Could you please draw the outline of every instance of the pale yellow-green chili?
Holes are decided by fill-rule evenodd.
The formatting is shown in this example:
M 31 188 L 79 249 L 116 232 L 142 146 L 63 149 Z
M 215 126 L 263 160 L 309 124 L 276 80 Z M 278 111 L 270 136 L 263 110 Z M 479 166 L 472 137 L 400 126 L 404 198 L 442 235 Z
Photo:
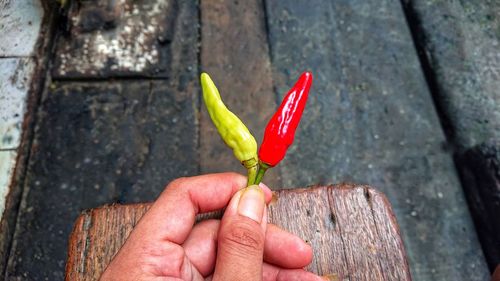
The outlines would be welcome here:
M 201 77 L 201 82 L 205 104 L 212 120 L 224 142 L 232 149 L 235 156 L 247 169 L 248 173 L 248 180 L 247 185 L 250 185 L 254 183 L 258 167 L 257 144 L 255 139 L 241 120 L 226 107 L 222 100 L 218 90 L 208 74 L 202 72 Z

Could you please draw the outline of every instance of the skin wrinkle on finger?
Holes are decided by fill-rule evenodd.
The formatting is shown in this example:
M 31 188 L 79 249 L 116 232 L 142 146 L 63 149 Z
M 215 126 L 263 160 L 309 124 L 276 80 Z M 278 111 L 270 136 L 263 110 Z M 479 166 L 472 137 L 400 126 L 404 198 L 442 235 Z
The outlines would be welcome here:
M 195 225 L 195 226 L 183 245 L 187 255 L 193 264 L 204 277 L 212 273 L 215 265 L 216 252 L 217 248 L 217 234 L 220 221 L 216 220 L 207 220 Z

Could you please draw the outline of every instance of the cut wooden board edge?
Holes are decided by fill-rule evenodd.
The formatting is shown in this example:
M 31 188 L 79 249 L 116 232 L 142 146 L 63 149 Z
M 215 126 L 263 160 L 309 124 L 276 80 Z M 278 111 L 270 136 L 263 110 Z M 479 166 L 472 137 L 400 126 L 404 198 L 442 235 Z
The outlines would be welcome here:
M 384 271 L 385 278 L 403 278 L 399 280 L 411 280 L 411 277 L 406 253 L 400 233 L 399 227 L 389 202 L 385 195 L 369 186 L 348 184 L 339 184 L 341 185 L 313 186 L 307 188 L 289 189 L 283 189 L 276 192 L 278 200 L 282 197 L 304 193 L 308 193 L 314 196 L 314 193 L 327 192 L 329 200 L 339 195 L 334 192 L 363 192 L 371 211 L 374 222 L 387 222 L 382 225 L 376 224 L 377 230 L 377 235 L 385 230 L 394 235 L 390 241 L 392 243 L 384 245 L 386 259 L 392 256 L 392 260 L 398 260 L 402 262 L 398 267 L 387 268 L 381 265 L 381 270 Z M 73 274 L 78 274 L 86 271 L 87 261 L 85 258 L 87 251 L 92 243 L 92 238 L 90 234 L 95 218 L 115 212 L 119 209 L 124 210 L 135 210 L 133 211 L 123 211 L 123 213 L 135 213 L 136 220 L 132 222 L 131 227 L 126 234 L 118 238 L 124 239 L 120 244 L 124 243 L 133 228 L 139 222 L 141 217 L 148 211 L 152 203 L 122 204 L 113 204 L 83 211 L 76 221 L 68 243 L 68 257 L 66 267 L 66 280 L 72 280 Z M 197 222 L 202 220 L 214 218 L 219 220 L 222 216 L 222 211 L 214 212 L 197 215 Z M 276 207 L 276 202 L 269 204 L 270 224 L 276 219 L 272 217 L 272 209 Z M 109 260 L 105 259 L 100 272 L 102 272 L 109 261 L 110 262 L 116 253 Z M 395 276 L 386 274 L 397 272 L 401 272 Z M 83 247 L 85 251 L 78 252 L 82 247 L 81 243 L 85 243 Z M 350 271 L 344 274 L 340 273 L 341 276 L 350 275 Z M 80 259 L 80 264 L 75 263 Z M 377 219 L 376 214 L 380 215 Z

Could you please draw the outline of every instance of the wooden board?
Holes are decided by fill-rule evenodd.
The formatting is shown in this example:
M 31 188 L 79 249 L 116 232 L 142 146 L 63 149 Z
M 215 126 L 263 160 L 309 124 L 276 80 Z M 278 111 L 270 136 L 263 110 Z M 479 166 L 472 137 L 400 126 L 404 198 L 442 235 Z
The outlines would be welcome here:
M 99 82 L 97 74 L 92 81 L 55 81 L 48 85 L 38 109 L 38 120 L 23 188 L 23 193 L 5 278 L 9 280 L 63 280 L 67 241 L 72 224 L 82 210 L 113 202 L 143 202 L 153 200 L 170 180 L 182 176 L 199 174 L 197 146 L 198 140 L 197 114 L 198 102 L 198 55 L 196 46 L 198 37 L 196 2 L 179 2 L 175 22 L 175 31 L 170 46 L 171 58 L 168 78 L 152 80 L 140 79 L 128 79 Z
M 464 188 L 476 227 L 490 270 L 494 270 L 496 266 L 500 264 L 500 169 L 500 140 L 493 140 L 484 144 L 472 148 L 468 150 L 461 156 L 457 158 L 457 162 L 460 168 L 462 179 L 464 184 Z
M 500 247 L 498 213 L 500 190 L 498 186 L 498 168 L 493 163 L 499 163 L 498 146 L 495 142 L 500 139 L 500 54 L 500 1 L 405 0 L 405 10 L 419 49 L 423 66 L 426 71 L 430 87 L 449 139 L 453 146 L 457 165 L 463 182 L 464 189 L 478 232 L 485 255 L 491 271 L 500 261 Z
M 399 233 L 398 225 L 387 200 L 384 195 L 367 186 L 338 185 L 302 189 L 277 191 L 278 201 L 269 207 L 269 217 L 270 221 L 296 234 L 311 244 L 314 252 L 313 261 L 307 269 L 322 275 L 330 274 L 336 280 L 380 281 L 385 280 L 411 280 L 404 248 Z M 78 281 L 89 280 L 97 280 L 108 263 L 126 240 L 129 234 L 150 205 L 145 203 L 134 205 L 114 205 L 85 211 L 76 222 L 69 242 L 69 253 L 66 270 L 66 280 Z
M 201 71 L 209 73 L 218 88 L 225 103 L 247 126 L 255 137 L 258 143 L 261 143 L 264 130 L 277 105 L 273 90 L 264 14 L 263 2 L 256 0 L 243 1 L 223 0 L 205 0 L 200 2 L 201 24 Z M 220 138 L 202 101 L 200 113 L 200 168 L 202 173 L 233 171 L 241 173 L 246 172 Z M 281 188 L 280 168 L 269 170 L 265 178 L 265 183 L 274 188 Z
M 314 81 L 306 108 L 293 145 L 281 165 L 284 186 L 298 186 L 312 183 L 347 182 L 366 183 L 381 189 L 393 203 L 406 245 L 414 279 L 419 281 L 436 280 L 469 281 L 471 275 L 482 281 L 489 275 L 455 168 L 427 85 L 401 5 L 400 1 L 374 1 L 352 0 L 324 1 L 272 1 L 265 1 L 269 33 L 273 79 L 277 93 L 282 96 L 303 70 L 312 70 Z
M 500 139 L 500 60 L 499 52 L 500 44 L 500 1 L 458 1 L 436 0 L 404 0 L 410 23 L 416 35 L 417 44 L 423 57 L 423 63 L 431 77 L 431 86 L 438 107 L 442 112 L 451 140 L 459 150 L 465 150 L 493 139 Z

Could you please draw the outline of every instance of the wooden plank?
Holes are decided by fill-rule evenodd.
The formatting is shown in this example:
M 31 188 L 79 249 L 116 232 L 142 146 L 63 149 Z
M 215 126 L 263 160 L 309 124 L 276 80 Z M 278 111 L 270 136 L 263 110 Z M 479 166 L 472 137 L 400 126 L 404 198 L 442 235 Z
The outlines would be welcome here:
M 142 216 L 146 213 L 151 204 L 135 204 L 133 205 L 115 205 L 86 211 L 79 216 L 74 226 L 74 231 L 78 231 L 77 238 L 73 232 L 69 242 L 66 279 L 69 280 L 98 280 L 100 275 L 104 271 L 110 260 L 118 251 L 125 242 L 129 234 L 137 224 Z M 83 275 L 91 273 L 92 279 L 90 276 L 83 278 Z M 113 235 L 108 235 L 113 231 L 118 231 Z M 98 247 L 91 247 L 94 245 Z
M 434 94 L 439 106 L 447 120 L 452 140 L 459 150 L 465 150 L 493 139 L 500 139 L 500 74 L 500 1 L 457 1 L 435 0 L 404 0 L 406 9 L 417 36 L 419 46 L 429 68 L 429 73 L 436 84 Z
M 345 254 L 345 248 L 343 242 L 343 237 L 340 231 L 340 226 L 336 220 L 336 211 L 331 207 L 331 202 L 330 198 L 332 194 L 327 188 L 315 188 L 314 189 L 281 191 L 278 194 L 278 205 L 269 207 L 269 220 L 275 223 L 279 226 L 297 235 L 307 242 L 310 243 L 313 249 L 313 262 L 309 265 L 308 270 L 319 273 L 336 275 L 339 280 L 344 280 L 344 277 L 349 277 L 349 270 L 346 263 Z
M 383 268 L 379 264 L 380 260 L 385 258 L 383 247 L 375 237 L 377 230 L 374 219 L 371 220 L 363 219 L 372 217 L 372 211 L 363 189 L 358 189 L 355 194 L 352 191 L 338 190 L 334 192 L 332 208 L 335 208 L 336 220 L 341 226 L 340 230 L 342 234 L 347 267 L 350 268 L 372 268 L 372 270 L 362 271 L 358 270 L 348 277 L 358 280 L 377 280 L 382 279 L 393 280 L 386 277 Z M 358 221 L 362 223 L 361 225 L 353 225 L 351 221 Z M 359 256 L 360 252 L 366 253 L 363 255 Z
M 16 105 L 0 109 L 0 115 L 13 113 L 5 124 L 13 125 L 6 135 L 1 136 L 2 140 L 2 149 L 9 147 L 7 151 L 11 152 L 16 149 L 14 169 L 8 183 L 8 193 L 6 193 L 4 209 L 0 223 L 0 279 L 4 280 L 17 220 L 18 211 L 22 195 L 24 178 L 32 140 L 39 101 L 45 81 L 46 73 L 49 57 L 43 55 L 50 47 L 53 40 L 55 16 L 58 10 L 54 9 L 58 4 L 54 2 L 46 1 L 42 3 L 38 1 L 0 1 L 0 20 L 2 39 L 0 50 L 1 56 L 17 56 L 13 60 L 18 60 L 18 64 L 14 66 L 15 71 L 1 76 L 10 80 L 0 86 L 0 91 L 7 90 L 4 94 Z M 8 48 L 7 53 L 3 52 L 2 47 Z M 10 61 L 7 57 L 1 61 Z M 1 68 L 5 71 L 5 64 Z M 15 48 L 9 49 L 13 44 Z M 40 4 L 45 4 L 42 9 Z M 9 69 L 14 65 L 10 64 Z
M 446 141 L 429 92 L 400 3 L 396 1 L 379 2 L 342 0 L 338 1 L 319 1 L 312 4 L 307 1 L 266 1 L 273 76 L 277 93 L 282 96 L 302 71 L 311 70 L 315 77 L 306 109 L 297 133 L 295 144 L 282 164 L 282 178 L 285 186 L 301 186 L 316 182 L 358 182 L 380 187 L 392 202 L 401 227 L 413 274 L 414 280 L 469 280 L 471 275 L 484 280 L 488 273 L 452 159 L 443 147 Z
M 383 194 L 372 189 L 364 189 L 365 196 L 372 211 L 375 224 L 378 232 L 383 233 L 387 233 L 395 237 L 387 236 L 383 236 L 386 238 L 379 244 L 383 245 L 383 249 L 382 258 L 389 260 L 398 260 L 404 258 L 403 253 L 397 250 L 402 247 L 397 238 L 401 235 L 391 206 L 387 199 Z M 398 268 L 396 264 L 385 264 L 390 268 L 383 268 L 383 270 L 389 280 L 401 280 L 404 275 L 409 273 L 402 268 Z M 384 216 L 384 212 L 389 212 L 390 216 Z M 388 211 L 384 208 L 389 208 Z
M 26 195 L 23 199 L 9 265 L 9 276 L 28 276 L 33 279 L 44 276 L 61 280 L 66 252 L 66 240 L 71 229 L 71 225 L 81 210 L 112 202 L 134 202 L 154 200 L 170 180 L 178 177 L 197 174 L 197 146 L 194 106 L 196 99 L 193 83 L 185 92 L 176 90 L 177 86 L 164 82 L 149 82 L 57 83 L 47 96 L 42 106 L 43 115 L 27 174 Z
M 494 227 L 498 222 L 495 210 L 492 205 L 500 195 L 497 182 L 492 179 L 499 170 L 487 162 L 498 162 L 500 157 L 491 155 L 497 148 L 494 142 L 500 138 L 500 59 L 499 51 L 500 39 L 500 1 L 452 1 L 404 0 L 406 12 L 417 38 L 417 45 L 421 50 L 423 62 L 426 67 L 434 96 L 445 122 L 449 137 L 454 146 L 456 161 L 464 183 L 464 187 L 485 255 L 491 271 L 500 261 L 500 241 Z
M 68 16 L 69 34 L 62 34 L 58 41 L 56 54 L 54 60 L 53 76 L 57 78 L 71 78 L 131 76 L 162 77 L 168 77 L 172 59 L 176 56 L 172 52 L 172 43 L 175 28 L 183 29 L 180 25 L 187 25 L 176 17 L 183 13 L 179 10 L 184 5 L 172 0 L 110 1 L 105 0 L 93 1 L 80 0 L 73 3 Z M 197 16 L 193 14 L 194 20 L 189 18 L 189 24 L 196 25 Z
M 50 85 L 44 95 L 25 181 L 22 200 L 5 278 L 9 280 L 60 280 L 64 278 L 64 269 L 67 241 L 72 224 L 82 210 L 111 202 L 135 202 L 153 200 L 170 180 L 181 176 L 198 174 L 197 130 L 198 86 L 198 55 L 196 45 L 199 36 L 197 26 L 197 7 L 195 2 L 181 2 L 178 6 L 175 22 L 175 30 L 170 46 L 172 57 L 169 63 L 168 79 L 156 80 L 130 80 L 95 82 L 56 82 Z
M 206 0 L 200 2 L 201 18 L 201 70 L 209 73 L 217 86 L 228 108 L 241 118 L 255 137 L 258 143 L 261 143 L 264 130 L 277 105 L 273 92 L 268 45 L 267 43 L 263 5 L 262 1 L 253 0 L 249 1 L 220 0 L 216 1 Z M 245 170 L 234 157 L 232 152 L 226 147 L 217 132 L 203 103 L 200 118 L 200 165 L 202 173 L 229 171 L 236 171 L 245 174 Z M 270 170 L 265 179 L 266 184 L 274 188 L 281 188 L 281 182 L 279 168 Z
M 387 201 L 383 195 L 366 186 L 340 185 L 307 189 L 285 190 L 278 191 L 278 201 L 269 207 L 269 217 L 271 222 L 279 225 L 298 235 L 312 244 L 314 251 L 314 258 L 308 269 L 322 275 L 330 274 L 336 280 L 411 280 L 402 241 L 398 233 L 398 227 Z M 67 265 L 66 280 L 97 280 L 105 267 L 116 253 L 140 218 L 148 210 L 149 204 L 117 205 L 90 210 L 82 214 L 76 222 L 70 241 L 70 247 Z M 387 248 L 388 251 L 396 251 L 390 256 L 381 255 L 366 245 L 365 241 L 368 238 L 380 247 L 380 251 L 384 253 L 386 243 L 399 246 L 395 249 Z M 337 210 L 330 203 L 343 200 L 347 209 Z M 353 267 L 346 266 L 346 251 L 351 254 L 350 259 L 357 265 Z M 390 226 L 387 233 L 379 228 L 380 218 L 383 218 L 383 224 Z M 339 216 L 351 217 L 350 222 L 333 219 Z M 373 195 L 374 201 L 365 197 L 366 191 Z M 363 230 L 355 233 L 341 229 Z M 384 272 L 385 276 L 374 272 Z M 352 243 L 346 244 L 347 238 Z

